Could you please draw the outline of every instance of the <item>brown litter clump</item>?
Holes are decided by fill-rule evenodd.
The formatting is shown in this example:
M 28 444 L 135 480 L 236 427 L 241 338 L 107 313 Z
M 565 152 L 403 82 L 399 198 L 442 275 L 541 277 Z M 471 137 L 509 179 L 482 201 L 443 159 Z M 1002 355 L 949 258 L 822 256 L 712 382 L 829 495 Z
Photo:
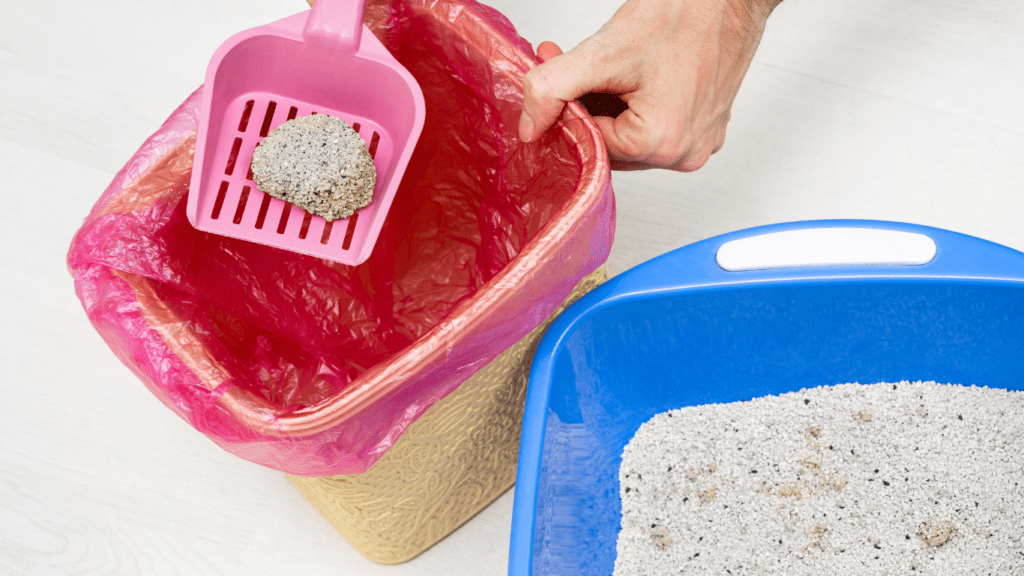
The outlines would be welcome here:
M 951 539 L 954 531 L 952 522 L 948 521 L 944 521 L 933 524 L 929 523 L 924 524 L 918 533 L 918 537 L 930 546 L 937 547 L 941 546 Z

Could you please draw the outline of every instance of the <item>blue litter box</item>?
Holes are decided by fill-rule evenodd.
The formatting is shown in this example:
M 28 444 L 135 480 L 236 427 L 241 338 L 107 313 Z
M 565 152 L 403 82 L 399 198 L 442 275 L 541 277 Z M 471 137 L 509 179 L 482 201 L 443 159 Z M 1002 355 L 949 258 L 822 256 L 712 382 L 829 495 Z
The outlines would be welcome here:
M 1021 390 L 1024 386 L 1024 254 L 996 244 L 939 229 L 875 221 L 820 221 L 761 227 L 720 236 L 673 251 L 617 276 L 570 307 L 549 329 L 535 355 L 525 408 L 514 506 L 509 575 L 611 575 L 621 517 L 618 478 L 622 450 L 640 426 L 657 413 L 684 406 L 739 401 L 837 383 L 923 380 Z

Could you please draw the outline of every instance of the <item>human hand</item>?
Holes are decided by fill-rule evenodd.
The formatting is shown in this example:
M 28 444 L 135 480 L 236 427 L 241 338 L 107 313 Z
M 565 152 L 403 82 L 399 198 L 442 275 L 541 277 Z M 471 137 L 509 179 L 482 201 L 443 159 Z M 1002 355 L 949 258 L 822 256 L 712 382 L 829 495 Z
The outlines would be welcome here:
M 594 117 L 601 131 L 615 169 L 665 168 L 686 172 L 699 169 L 722 147 L 733 101 L 760 40 L 768 15 L 781 0 L 628 0 L 599 31 L 565 54 L 555 43 L 543 42 L 536 49 L 542 63 L 524 75 L 524 106 L 519 128 L 521 141 L 529 143 L 553 125 L 564 109 L 565 103 L 596 92 L 620 97 L 621 115 Z

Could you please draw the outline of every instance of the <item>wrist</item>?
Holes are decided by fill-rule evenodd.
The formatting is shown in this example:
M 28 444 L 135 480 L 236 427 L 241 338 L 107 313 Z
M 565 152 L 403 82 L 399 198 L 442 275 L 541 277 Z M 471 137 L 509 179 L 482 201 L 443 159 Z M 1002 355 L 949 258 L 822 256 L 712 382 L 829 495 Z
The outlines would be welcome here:
M 730 7 L 732 13 L 738 24 L 739 24 L 750 33 L 754 34 L 759 38 L 764 29 L 767 20 L 772 11 L 783 1 L 781 0 L 724 0 L 724 4 Z
M 738 0 L 741 2 L 748 4 L 750 12 L 759 16 L 762 20 L 766 20 L 771 13 L 783 0 Z

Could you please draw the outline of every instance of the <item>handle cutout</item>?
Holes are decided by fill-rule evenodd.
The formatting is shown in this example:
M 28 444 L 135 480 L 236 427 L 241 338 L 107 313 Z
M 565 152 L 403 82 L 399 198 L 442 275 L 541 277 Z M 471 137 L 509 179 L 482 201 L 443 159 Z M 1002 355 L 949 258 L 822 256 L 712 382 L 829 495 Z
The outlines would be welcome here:
M 936 252 L 935 241 L 923 234 L 891 230 L 867 228 L 811 228 L 777 232 L 735 240 L 720 246 L 716 256 L 717 264 L 725 270 L 732 272 L 769 269 L 844 266 L 904 266 L 923 265 L 934 259 Z

